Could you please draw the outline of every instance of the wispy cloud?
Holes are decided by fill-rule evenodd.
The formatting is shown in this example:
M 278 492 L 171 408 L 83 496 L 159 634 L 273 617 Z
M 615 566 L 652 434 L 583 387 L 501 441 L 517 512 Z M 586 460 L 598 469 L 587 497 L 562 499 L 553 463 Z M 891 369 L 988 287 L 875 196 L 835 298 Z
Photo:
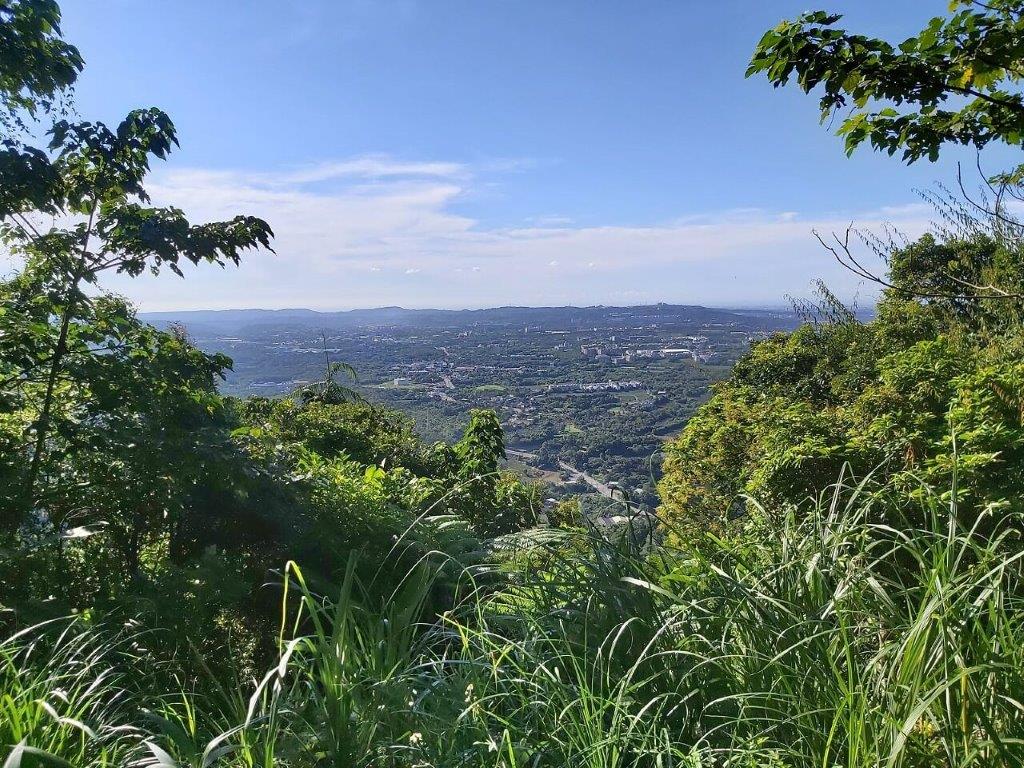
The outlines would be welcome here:
M 675 301 L 712 304 L 780 303 L 786 293 L 802 295 L 813 278 L 821 276 L 847 295 L 858 291 L 857 279 L 834 264 L 810 233 L 843 230 L 850 223 L 876 231 L 889 221 L 912 236 L 927 229 L 930 210 L 919 204 L 890 209 L 805 216 L 797 212 L 742 209 L 705 213 L 684 212 L 666 222 L 577 226 L 568 217 L 536 215 L 528 226 L 488 227 L 457 211 L 459 200 L 483 181 L 484 169 L 457 162 L 400 160 L 379 154 L 339 160 L 273 174 L 182 170 L 161 173 L 151 191 L 156 202 L 182 204 L 195 220 L 221 219 L 243 212 L 267 218 L 274 230 L 276 255 L 251 255 L 238 272 L 198 269 L 189 275 L 188 290 L 164 279 L 118 280 L 116 287 L 139 301 L 145 309 L 245 306 L 335 308 L 389 304 L 418 306 Z M 401 275 L 417 275 L 417 280 L 401 280 Z
M 390 179 L 398 177 L 415 178 L 446 178 L 451 179 L 466 178 L 469 173 L 468 168 L 463 164 L 451 162 L 415 162 L 398 160 L 384 155 L 368 155 L 342 161 L 328 162 L 318 164 L 277 175 L 265 175 L 261 177 L 265 182 L 276 185 L 305 184 L 330 180 L 350 178 L 379 179 Z

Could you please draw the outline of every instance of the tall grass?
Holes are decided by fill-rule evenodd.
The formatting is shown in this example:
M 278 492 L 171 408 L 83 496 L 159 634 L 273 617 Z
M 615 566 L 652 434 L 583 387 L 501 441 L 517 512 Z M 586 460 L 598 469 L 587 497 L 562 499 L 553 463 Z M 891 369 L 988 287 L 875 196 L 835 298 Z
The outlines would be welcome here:
M 37 626 L 9 637 L 0 644 L 0 746 L 0 754 L 5 756 L 4 768 L 41 765 L 78 766 L 120 766 L 132 757 L 137 745 L 136 733 L 123 725 L 131 708 L 123 675 L 128 651 L 123 642 L 104 632 L 83 632 L 72 622 L 61 621 Z
M 3 743 L 38 748 L 76 765 L 240 766 L 579 766 L 583 768 L 699 766 L 987 767 L 1024 765 L 1024 604 L 1022 519 L 981 509 L 967 526 L 967 516 L 928 493 L 914 522 L 895 518 L 866 488 L 841 486 L 815 503 L 787 511 L 766 530 L 725 540 L 710 538 L 685 551 L 645 551 L 633 537 L 590 533 L 552 537 L 515 557 L 517 579 L 465 572 L 455 607 L 439 616 L 429 615 L 433 568 L 419 567 L 385 595 L 358 580 L 353 565 L 332 600 L 314 594 L 297 566 L 289 565 L 278 664 L 243 694 L 230 684 L 219 697 L 135 693 L 86 650 L 103 644 L 89 633 L 66 635 L 40 658 L 31 632 L 3 643 L 5 714 L 18 728 L 0 728 Z M 69 705 L 42 711 L 34 701 L 65 691 Z
M 818 504 L 807 517 L 790 510 L 775 541 L 759 538 L 741 548 L 722 545 L 712 558 L 700 558 L 696 571 L 713 573 L 696 594 L 673 593 L 679 621 L 688 622 L 684 646 L 692 650 L 705 690 L 721 691 L 720 697 L 706 702 L 700 717 L 712 726 L 704 740 L 710 753 L 728 755 L 740 744 L 771 745 L 771 753 L 794 765 L 849 766 L 984 766 L 1021 765 L 1024 754 L 1024 651 L 1024 584 L 1021 580 L 1021 520 L 1014 516 L 993 524 L 991 510 L 982 510 L 969 529 L 957 522 L 964 517 L 932 495 L 924 505 L 924 524 L 888 522 L 861 489 L 838 489 L 828 505 Z

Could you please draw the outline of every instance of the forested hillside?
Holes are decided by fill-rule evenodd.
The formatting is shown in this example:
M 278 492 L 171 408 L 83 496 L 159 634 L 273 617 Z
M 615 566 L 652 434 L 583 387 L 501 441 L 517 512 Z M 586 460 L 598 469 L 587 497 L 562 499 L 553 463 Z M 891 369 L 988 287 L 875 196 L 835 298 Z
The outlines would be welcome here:
M 866 321 L 822 285 L 818 303 L 797 303 L 802 326 L 756 340 L 668 447 L 657 513 L 624 501 L 613 524 L 594 526 L 571 501 L 543 510 L 540 489 L 501 468 L 506 434 L 494 410 L 471 409 L 458 440 L 425 444 L 407 416 L 362 398 L 349 365 L 327 353 L 316 374 L 273 396 L 226 397 L 219 389 L 232 360 L 200 349 L 184 327 L 148 325 L 127 300 L 106 290 L 111 275 L 179 280 L 192 268 L 232 267 L 274 247 L 273 224 L 242 212 L 223 221 L 191 222 L 179 208 L 153 205 L 146 190 L 152 164 L 173 161 L 180 137 L 170 117 L 155 106 L 133 111 L 115 126 L 81 119 L 70 109 L 83 58 L 63 34 L 54 0 L 0 0 L 0 214 L 3 242 L 17 267 L 0 285 L 0 750 L 4 768 L 37 766 L 189 768 L 372 766 L 666 768 L 670 766 L 968 768 L 1024 765 L 1024 351 L 1023 164 L 934 195 L 936 227 L 921 239 L 821 232 L 823 252 L 880 289 L 877 312 Z M 1024 2 L 954 0 L 947 14 L 898 44 L 845 31 L 837 15 L 814 11 L 766 32 L 746 74 L 818 94 L 823 117 L 836 119 L 848 153 L 865 145 L 914 163 L 958 145 L 1018 149 L 1024 138 Z M 879 274 L 864 265 L 872 249 L 886 266 Z

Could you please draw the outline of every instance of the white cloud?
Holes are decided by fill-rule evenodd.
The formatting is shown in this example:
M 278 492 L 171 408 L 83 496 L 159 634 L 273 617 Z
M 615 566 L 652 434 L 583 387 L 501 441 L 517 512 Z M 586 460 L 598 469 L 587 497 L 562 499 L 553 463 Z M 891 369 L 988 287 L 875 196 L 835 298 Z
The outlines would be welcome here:
M 456 204 L 479 183 L 473 169 L 461 163 L 401 161 L 375 154 L 274 174 L 195 170 L 160 172 L 150 190 L 156 204 L 180 204 L 195 221 L 222 219 L 243 213 L 264 217 L 275 231 L 275 255 L 260 253 L 247 256 L 240 270 L 191 269 L 185 286 L 169 277 L 114 280 L 114 287 L 139 301 L 144 309 L 256 306 L 330 308 L 385 305 L 428 306 L 669 301 L 711 304 L 779 304 L 787 293 L 803 295 L 812 279 L 822 277 L 848 295 L 859 289 L 856 278 L 836 265 L 810 233 L 844 230 L 851 220 L 858 226 L 876 231 L 889 221 L 913 236 L 927 229 L 930 210 L 919 204 L 871 212 L 841 212 L 810 217 L 789 211 L 773 212 L 751 208 L 699 214 L 684 212 L 664 223 L 581 226 L 557 218 L 534 217 L 529 227 L 487 227 L 456 211 Z M 537 276 L 557 265 L 559 278 Z M 421 274 L 415 282 L 395 279 L 402 274 Z
M 367 155 L 343 161 L 321 163 L 292 171 L 281 175 L 267 175 L 262 177 L 269 184 L 303 184 L 347 178 L 368 178 L 372 179 L 402 177 L 464 178 L 468 173 L 468 169 L 462 164 L 449 162 L 417 162 L 401 161 L 382 155 Z
M 570 217 L 556 214 L 531 217 L 527 219 L 528 222 L 539 226 L 560 226 L 573 224 L 574 220 Z

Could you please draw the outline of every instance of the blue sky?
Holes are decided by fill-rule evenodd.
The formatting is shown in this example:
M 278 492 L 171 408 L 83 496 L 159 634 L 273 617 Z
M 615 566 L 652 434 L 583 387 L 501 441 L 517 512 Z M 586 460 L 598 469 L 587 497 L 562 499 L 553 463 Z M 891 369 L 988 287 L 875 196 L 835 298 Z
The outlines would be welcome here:
M 975 162 L 972 153 L 951 153 L 940 163 L 904 167 L 898 160 L 864 151 L 847 160 L 838 139 L 818 123 L 815 98 L 742 77 L 749 55 L 763 30 L 806 9 L 807 0 L 621 0 L 364 0 L 248 1 L 64 0 L 65 32 L 87 59 L 75 102 L 83 118 L 115 121 L 132 107 L 156 105 L 168 111 L 178 126 L 183 148 L 153 173 L 154 197 L 206 220 L 243 212 L 265 216 L 277 233 L 276 255 L 254 253 L 240 270 L 195 269 L 184 283 L 171 276 L 112 284 L 148 309 L 247 307 L 463 306 L 678 302 L 720 305 L 777 305 L 821 276 L 848 295 L 864 289 L 831 263 L 810 234 L 856 223 L 871 230 L 890 222 L 915 235 L 930 217 L 913 190 L 953 179 L 955 158 Z M 846 13 L 849 27 L 900 40 L 946 9 L 947 0 L 822 0 L 817 4 Z

